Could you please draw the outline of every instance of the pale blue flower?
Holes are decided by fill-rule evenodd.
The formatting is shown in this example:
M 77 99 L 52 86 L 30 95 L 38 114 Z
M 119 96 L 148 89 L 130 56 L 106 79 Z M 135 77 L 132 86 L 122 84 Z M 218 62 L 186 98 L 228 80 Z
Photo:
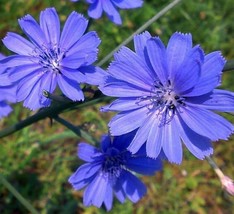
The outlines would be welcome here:
M 91 65 L 97 60 L 98 47 L 100 40 L 95 32 L 89 32 L 85 34 L 88 22 L 83 16 L 73 11 L 67 19 L 60 36 L 60 23 L 58 15 L 54 8 L 49 8 L 41 12 L 40 17 L 40 26 L 31 15 L 27 15 L 19 20 L 19 25 L 30 41 L 15 33 L 10 32 L 3 40 L 4 45 L 10 50 L 17 54 L 8 57 L 1 61 L 0 65 L 6 68 L 11 68 L 10 74 L 10 79 L 17 84 L 17 102 L 24 101 L 24 106 L 33 110 L 50 105 L 50 100 L 43 96 L 43 90 L 53 93 L 58 85 L 64 95 L 74 101 L 84 100 L 84 95 L 78 83 L 85 83 L 97 85 L 103 81 L 103 76 L 105 72 L 99 68 Z
M 100 87 L 101 91 L 106 95 L 120 98 L 103 108 L 103 111 L 115 111 L 120 112 L 110 121 L 109 125 L 111 134 L 115 136 L 121 135 L 137 129 L 136 135 L 128 148 L 132 153 L 136 153 L 146 142 L 146 151 L 148 156 L 155 158 L 163 151 L 168 160 L 175 163 L 181 163 L 182 159 L 182 141 L 190 152 L 199 159 L 203 159 L 213 153 L 211 141 L 216 141 L 221 139 L 226 140 L 233 132 L 234 128 L 232 124 L 222 117 L 212 111 L 230 112 L 234 111 L 234 93 L 228 91 L 214 88 L 220 85 L 222 70 L 226 61 L 218 51 L 205 55 L 203 51 L 199 45 L 192 47 L 192 34 L 173 33 L 166 48 L 159 37 L 153 37 L 147 32 L 140 35 L 136 35 L 134 39 L 135 52 L 124 46 L 119 52 L 115 54 L 114 59 L 109 68 L 109 72 L 110 76 L 104 85 Z

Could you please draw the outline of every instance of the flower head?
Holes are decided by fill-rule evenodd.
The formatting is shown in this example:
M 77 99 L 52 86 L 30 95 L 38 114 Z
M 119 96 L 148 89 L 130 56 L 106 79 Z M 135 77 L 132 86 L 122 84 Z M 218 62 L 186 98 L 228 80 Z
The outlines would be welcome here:
M 88 14 L 91 18 L 98 19 L 102 16 L 103 11 L 105 12 L 110 20 L 116 24 L 120 25 L 122 22 L 120 15 L 117 9 L 117 8 L 124 9 L 129 9 L 141 7 L 143 4 L 143 0 L 86 0 L 90 5 L 89 9 L 88 10 Z M 74 2 L 79 1 L 77 0 L 71 0 Z
M 154 158 L 162 151 L 170 162 L 181 163 L 182 159 L 182 148 L 181 139 L 193 155 L 200 159 L 210 155 L 213 151 L 210 141 L 216 141 L 220 139 L 227 139 L 234 129 L 232 124 L 220 116 L 210 110 L 214 110 L 226 112 L 230 112 L 234 110 L 234 93 L 219 89 L 213 89 L 220 84 L 221 74 L 225 61 L 218 51 L 205 55 L 200 46 L 192 47 L 192 38 L 191 34 L 173 33 L 166 48 L 159 37 L 153 37 L 147 32 L 134 37 L 135 53 L 126 47 L 123 47 L 115 56 L 115 60 L 110 64 L 109 71 L 110 76 L 104 85 L 99 88 L 104 94 L 120 98 L 102 109 L 104 111 L 118 111 L 119 113 L 110 121 L 109 125 L 111 134 L 115 136 L 127 133 L 133 130 L 137 129 L 136 135 L 128 148 L 131 152 L 136 153 L 145 142 L 147 155 Z
M 132 133 L 126 135 L 115 137 L 112 142 L 110 137 L 106 135 L 103 136 L 101 143 L 101 150 L 86 143 L 80 143 L 78 147 L 78 154 L 79 158 L 87 162 L 78 168 L 76 172 L 68 180 L 77 191 L 87 186 L 84 192 L 84 205 L 89 206 L 93 205 L 99 207 L 104 203 L 108 211 L 112 208 L 113 198 L 113 192 L 117 198 L 122 204 L 127 198 L 135 204 L 146 192 L 146 186 L 134 175 L 130 171 L 148 175 L 152 174 L 157 170 L 161 170 L 161 161 L 152 159 L 146 157 L 143 151 L 140 153 L 133 155 L 128 151 L 126 149 L 133 137 Z
M 24 101 L 24 106 L 33 110 L 50 104 L 50 100 L 46 98 L 41 94 L 44 89 L 52 94 L 58 84 L 64 95 L 74 101 L 83 100 L 84 95 L 78 83 L 85 83 L 97 85 L 103 80 L 104 71 L 97 67 L 91 65 L 97 58 L 98 49 L 97 48 L 100 43 L 100 40 L 95 32 L 91 32 L 84 34 L 86 30 L 88 22 L 83 16 L 73 11 L 67 19 L 60 36 L 60 24 L 58 14 L 54 8 L 49 8 L 41 12 L 40 17 L 40 26 L 31 15 L 27 15 L 19 20 L 19 25 L 30 41 L 15 33 L 9 32 L 3 40 L 5 46 L 16 54 L 5 58 L 0 63 L 6 68 L 11 68 L 9 75 L 11 80 L 17 83 L 17 102 Z

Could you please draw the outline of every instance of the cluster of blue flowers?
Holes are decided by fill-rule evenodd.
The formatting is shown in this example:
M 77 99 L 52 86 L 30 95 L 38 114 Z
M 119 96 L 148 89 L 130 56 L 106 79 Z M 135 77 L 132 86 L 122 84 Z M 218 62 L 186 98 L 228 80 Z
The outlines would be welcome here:
M 96 32 L 86 32 L 88 21 L 80 14 L 73 12 L 68 17 L 60 35 L 60 23 L 58 15 L 54 8 L 49 8 L 41 12 L 39 25 L 32 16 L 28 15 L 19 20 L 20 27 L 29 40 L 13 32 L 9 32 L 3 40 L 4 45 L 16 54 L 1 58 L 0 65 L 0 109 L 0 117 L 6 116 L 11 110 L 8 102 L 23 102 L 24 106 L 32 110 L 50 106 L 51 100 L 42 95 L 44 90 L 54 93 L 57 87 L 67 97 L 73 101 L 81 101 L 85 99 L 80 83 L 96 85 L 104 95 L 118 98 L 109 105 L 102 107 L 101 111 L 114 111 L 118 112 L 109 123 L 110 133 L 113 138 L 106 134 L 101 138 L 100 149 L 83 142 L 78 145 L 78 157 L 85 162 L 68 180 L 76 190 L 84 189 L 84 206 L 93 205 L 99 207 L 104 204 L 107 210 L 111 210 L 114 195 L 122 204 L 127 198 L 134 203 L 141 199 L 146 192 L 146 187 L 135 174 L 151 175 L 162 168 L 160 159 L 165 159 L 172 163 L 181 164 L 183 155 L 182 142 L 192 154 L 199 159 L 203 159 L 213 153 L 212 142 L 222 139 L 227 140 L 234 130 L 234 125 L 212 111 L 229 112 L 234 112 L 234 93 L 225 90 L 215 89 L 220 83 L 225 60 L 219 51 L 206 54 L 199 45 L 193 47 L 191 34 L 185 34 L 177 32 L 172 35 L 166 47 L 159 37 L 152 37 L 148 31 L 134 37 L 134 52 L 125 46 L 114 55 L 114 59 L 107 71 L 92 64 L 97 60 L 98 48 L 101 41 Z M 104 0 L 86 0 L 90 5 L 88 13 L 92 18 L 99 18 L 104 10 L 111 20 L 117 24 L 121 24 L 121 19 L 115 7 L 126 9 L 139 7 L 144 3 L 140 0 Z

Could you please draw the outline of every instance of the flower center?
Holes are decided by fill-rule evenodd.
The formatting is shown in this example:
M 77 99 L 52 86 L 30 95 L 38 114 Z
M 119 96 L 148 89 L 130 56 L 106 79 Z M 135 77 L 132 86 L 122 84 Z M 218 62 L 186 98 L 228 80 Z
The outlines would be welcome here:
M 53 72 L 56 74 L 57 74 L 61 73 L 61 69 L 60 65 L 61 61 L 65 56 L 65 52 L 61 51 L 60 47 L 54 46 L 50 48 L 44 47 L 43 46 L 43 50 L 38 51 L 37 49 L 36 54 L 36 55 L 39 59 L 39 64 L 43 67 L 45 72 L 49 72 L 47 71 Z
M 124 161 L 126 158 L 126 152 L 122 153 L 121 153 L 115 148 L 109 148 L 107 152 L 104 156 L 104 158 L 105 158 L 102 166 L 102 170 L 107 173 L 108 173 L 108 176 L 115 177 L 115 178 L 120 176 L 121 172 L 124 167 Z
M 165 86 L 160 82 L 157 81 L 152 88 L 151 92 L 151 96 L 141 98 L 141 102 L 143 101 L 147 101 L 147 106 L 150 110 L 151 111 L 156 112 L 158 118 L 159 118 L 160 122 L 160 126 L 164 125 L 170 122 L 173 118 L 176 113 L 176 112 L 180 107 L 181 105 L 185 106 L 184 100 L 186 99 L 176 94 L 172 87 L 169 80 L 167 86 Z

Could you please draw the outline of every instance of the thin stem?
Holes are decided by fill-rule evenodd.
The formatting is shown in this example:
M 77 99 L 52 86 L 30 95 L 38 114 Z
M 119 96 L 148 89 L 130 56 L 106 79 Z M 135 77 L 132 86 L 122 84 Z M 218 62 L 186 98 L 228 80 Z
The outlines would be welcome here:
M 223 71 L 223 72 L 227 71 L 234 70 L 234 60 L 228 60 L 225 65 Z
M 211 166 L 214 170 L 220 179 L 225 176 L 224 175 L 223 173 L 214 161 L 211 157 L 206 157 L 206 159 Z
M 63 112 L 67 110 L 71 110 L 80 108 L 92 105 L 99 102 L 106 100 L 110 100 L 110 97 L 105 97 L 101 94 L 97 96 L 88 100 L 85 102 L 77 102 L 63 103 L 59 104 L 46 108 L 43 109 L 34 115 L 25 119 L 26 120 L 21 121 L 18 123 L 8 127 L 0 131 L 0 138 L 2 138 L 9 135 L 26 127 L 32 124 L 48 117 L 54 117 Z
M 131 35 L 118 46 L 114 49 L 107 55 L 98 63 L 97 62 L 97 66 L 101 66 L 109 60 L 115 52 L 119 50 L 121 47 L 126 45 L 133 39 L 134 35 L 138 34 L 145 30 L 148 27 L 154 22 L 161 17 L 170 10 L 178 4 L 181 0 L 175 0 L 169 4 L 150 19 L 143 25 L 139 28 Z
M 0 173 L 0 181 L 12 194 L 16 197 L 18 201 L 20 201 L 22 205 L 24 205 L 25 208 L 33 214 L 39 214 L 39 213 L 25 198 L 12 186 Z
M 53 117 L 53 119 L 60 123 L 72 131 L 77 135 L 82 138 L 83 138 L 89 142 L 93 144 L 95 144 L 97 141 L 92 138 L 93 137 L 88 134 L 88 133 L 76 126 L 75 126 L 66 120 L 58 116 L 54 116 L 56 117 Z
M 56 95 L 53 94 L 45 90 L 44 89 L 42 93 L 43 95 L 43 96 L 54 101 L 64 103 L 71 103 L 72 101 L 72 100 L 64 96 Z

